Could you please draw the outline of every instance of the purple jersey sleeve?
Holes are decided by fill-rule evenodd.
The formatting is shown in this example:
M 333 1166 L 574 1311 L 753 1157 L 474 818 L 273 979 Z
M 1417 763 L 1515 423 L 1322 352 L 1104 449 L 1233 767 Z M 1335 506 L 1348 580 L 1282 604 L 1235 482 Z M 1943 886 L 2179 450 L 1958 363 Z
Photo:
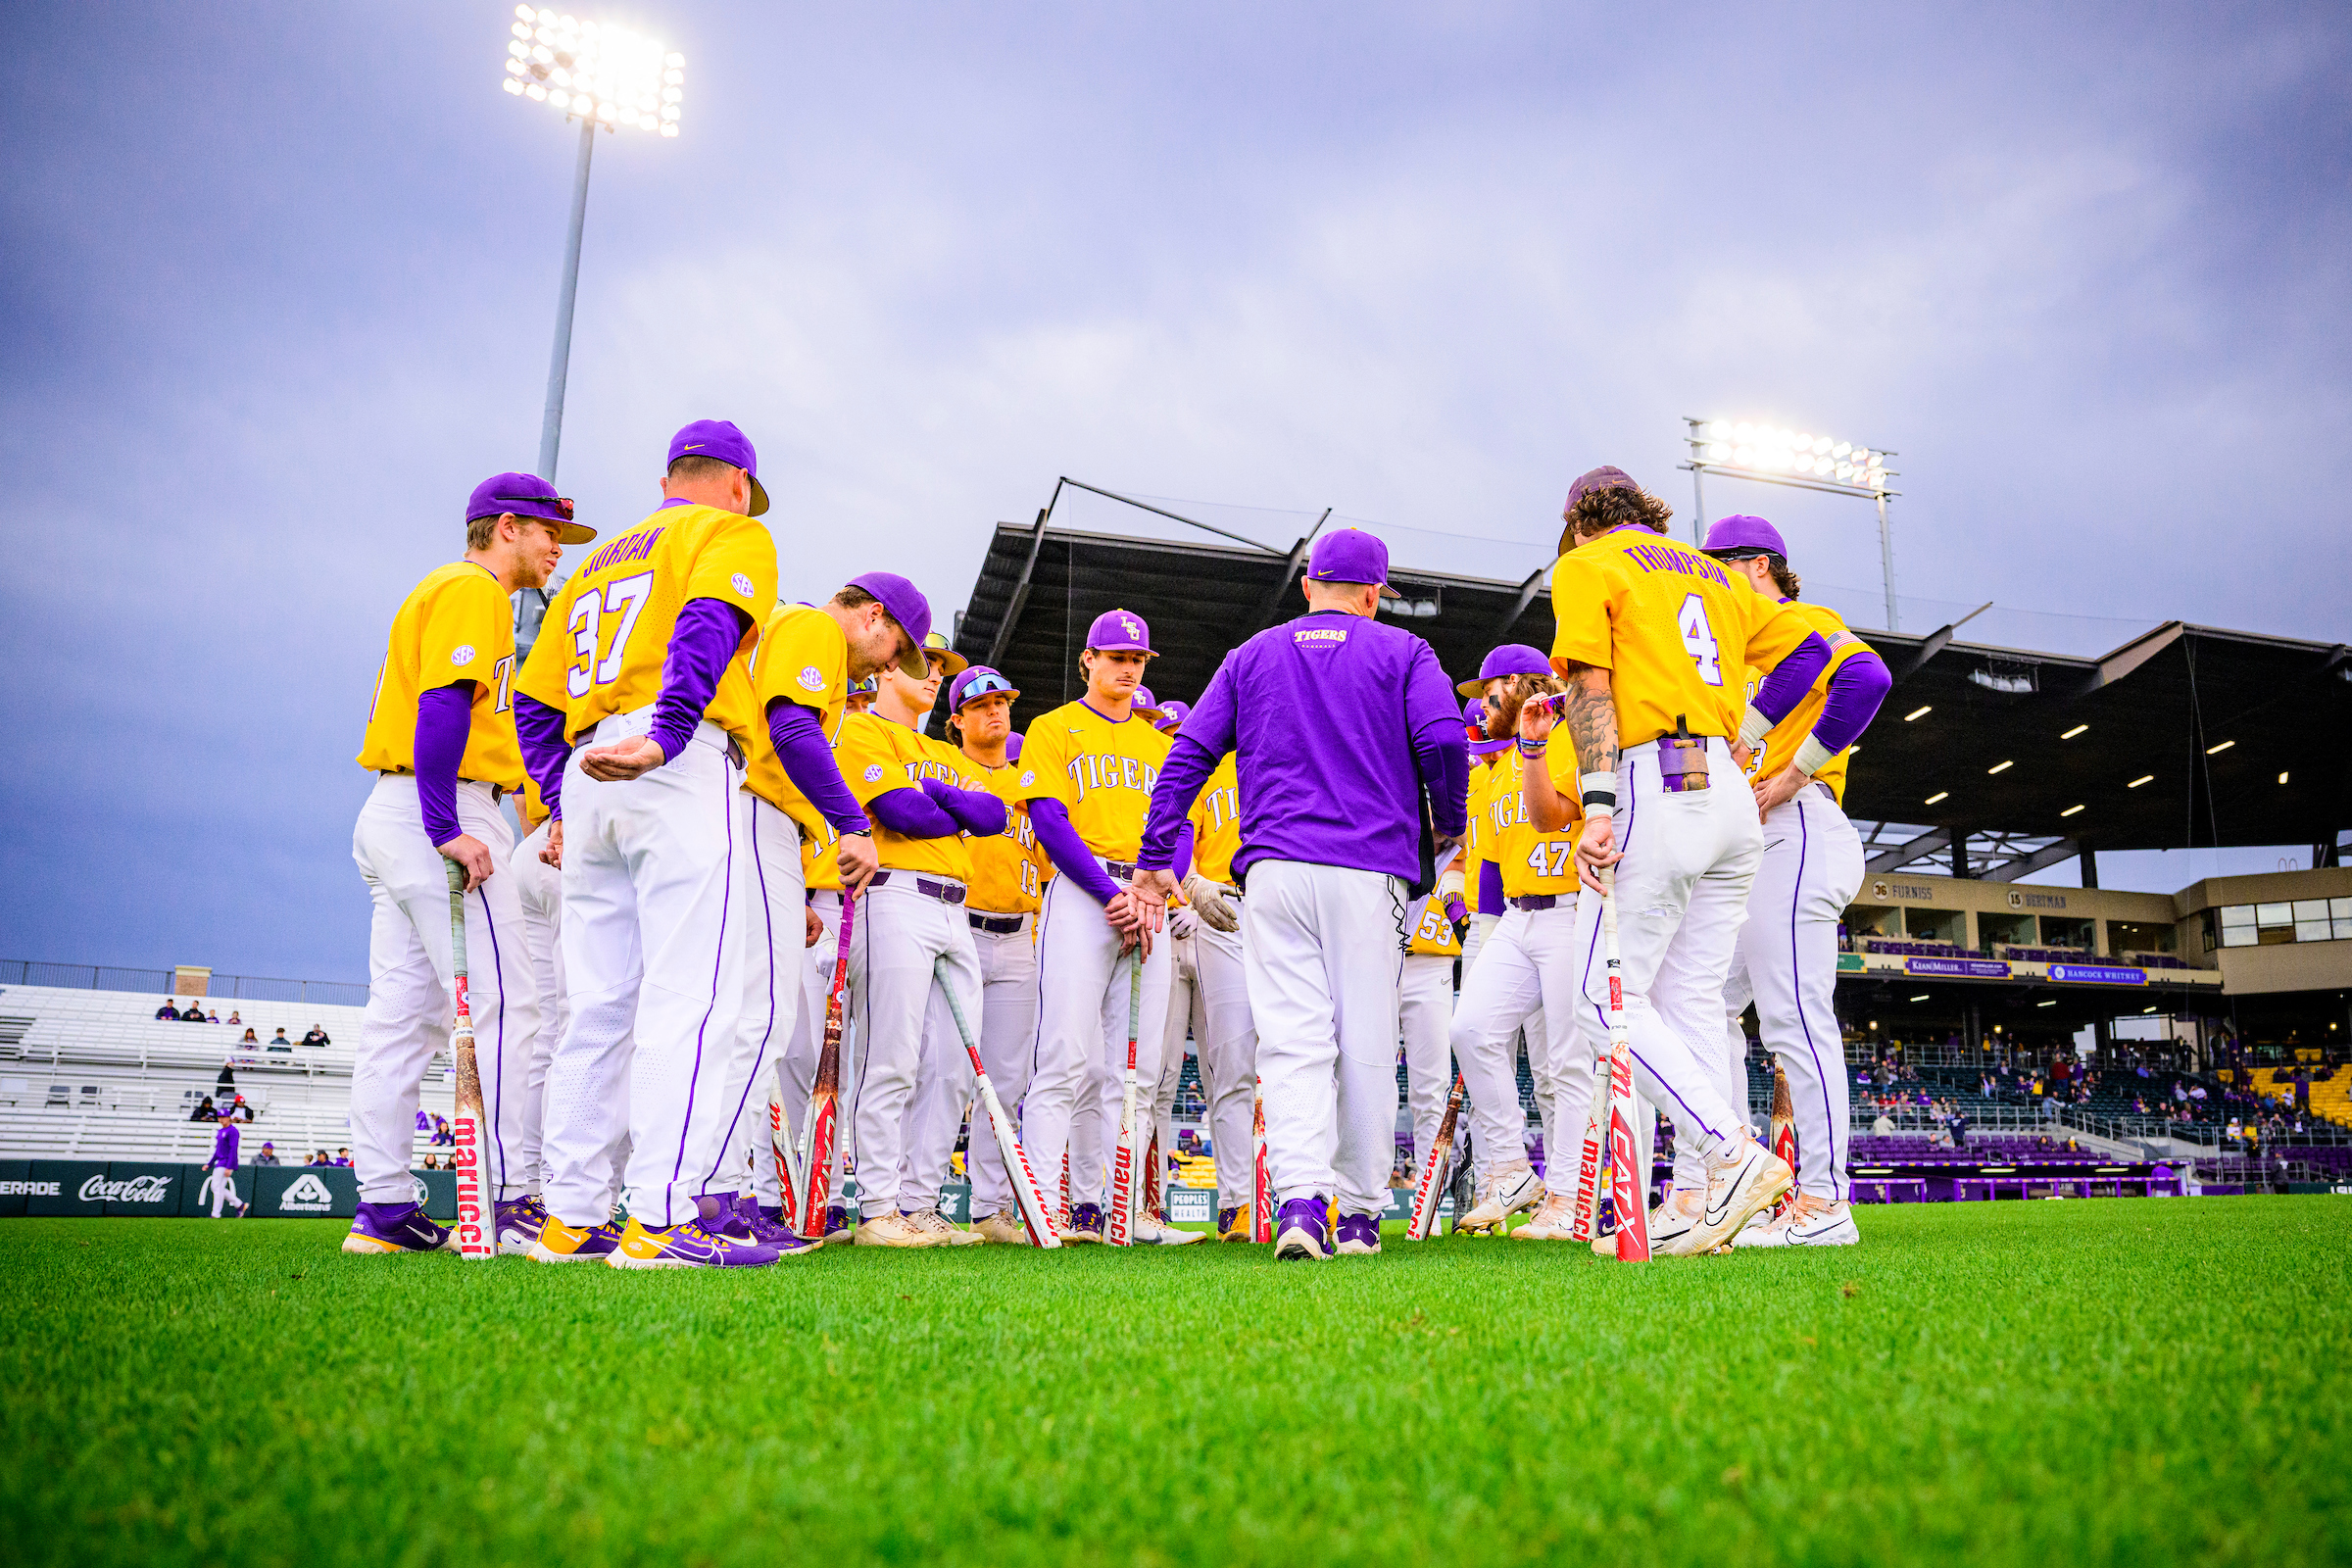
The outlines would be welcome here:
M 714 694 L 719 679 L 751 625 L 751 616 L 739 607 L 720 600 L 703 598 L 689 601 L 680 611 L 668 646 L 661 694 L 657 699 L 650 733 L 668 760 L 679 757 Z
M 1481 862 L 1478 896 L 1478 911 L 1483 914 L 1498 915 L 1506 911 L 1507 906 L 1499 864 L 1491 858 Z
M 1816 632 L 1811 634 L 1763 678 L 1753 700 L 1754 708 L 1764 718 L 1776 724 L 1796 707 L 1829 663 L 1831 655 L 1827 642 Z
M 839 772 L 838 761 L 824 735 L 820 714 L 786 698 L 777 698 L 768 705 L 767 717 L 770 738 L 787 776 L 837 832 L 866 832 L 871 824 Z
M 526 768 L 553 819 L 562 819 L 561 796 L 564 773 L 571 748 L 564 738 L 565 712 L 519 692 L 514 699 L 514 711 L 518 740 Z
M 956 836 L 960 830 L 958 822 L 918 788 L 899 787 L 873 797 L 867 805 L 874 818 L 900 836 L 914 839 L 934 839 Z
M 1031 822 L 1041 844 L 1045 847 L 1057 872 L 1073 881 L 1098 902 L 1107 906 L 1120 891 L 1069 821 L 1064 803 L 1045 796 L 1029 800 Z
M 413 756 L 423 823 L 429 841 L 437 847 L 447 844 L 464 833 L 456 812 L 456 791 L 459 770 L 470 731 L 472 681 L 463 680 L 419 694 Z
M 1824 708 L 1814 726 L 1813 738 L 1833 754 L 1843 750 L 1857 739 L 1871 722 L 1891 686 L 1890 673 L 1877 653 L 1867 650 L 1846 660 L 1830 677 Z
M 940 779 L 927 777 L 921 781 L 921 790 L 931 802 L 952 816 L 964 831 L 976 837 L 991 837 L 1004 833 L 1007 819 L 1007 811 L 1002 799 L 987 791 L 960 789 Z

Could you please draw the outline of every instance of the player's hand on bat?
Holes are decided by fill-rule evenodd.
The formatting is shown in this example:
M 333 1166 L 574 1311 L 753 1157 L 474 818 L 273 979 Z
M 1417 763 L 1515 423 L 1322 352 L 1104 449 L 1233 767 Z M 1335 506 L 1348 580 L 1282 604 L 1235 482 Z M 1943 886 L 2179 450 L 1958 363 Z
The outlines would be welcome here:
M 606 782 L 631 781 L 662 765 L 667 760 L 660 744 L 648 736 L 638 736 L 605 747 L 593 748 L 582 754 L 582 769 L 589 777 Z
M 1579 835 L 1577 857 L 1580 878 L 1584 884 L 1599 891 L 1602 886 L 1597 873 L 1601 868 L 1613 865 L 1622 858 L 1614 844 L 1613 819 L 1609 816 L 1587 816 Z
M 1800 773 L 1792 763 L 1770 777 L 1753 780 L 1751 787 L 1761 820 L 1779 806 L 1788 802 L 1811 779 Z
M 487 847 L 470 835 L 462 834 L 437 848 L 442 856 L 462 867 L 466 873 L 466 891 L 469 892 L 478 887 L 492 875 L 495 868 L 493 858 Z
M 837 867 L 845 889 L 853 893 L 861 893 L 879 869 L 878 852 L 871 835 L 852 833 L 843 835 L 837 847 Z
M 824 927 L 821 919 L 812 907 L 805 906 L 805 947 L 813 948 L 819 943 L 824 934 Z
M 563 862 L 564 823 L 560 817 L 551 822 L 547 843 L 539 854 L 539 858 L 543 863 L 560 869 Z

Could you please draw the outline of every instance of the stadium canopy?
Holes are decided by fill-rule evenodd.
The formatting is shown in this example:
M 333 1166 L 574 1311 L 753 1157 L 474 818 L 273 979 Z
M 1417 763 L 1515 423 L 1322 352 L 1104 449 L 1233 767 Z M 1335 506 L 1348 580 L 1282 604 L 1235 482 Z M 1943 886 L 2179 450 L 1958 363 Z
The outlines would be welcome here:
M 2352 823 L 2352 649 L 2173 622 L 2095 659 L 1964 642 L 1949 624 L 1921 636 L 1858 628 L 1887 662 L 1896 684 L 1854 757 L 1845 805 L 1867 835 L 1873 872 L 1908 865 L 1979 878 L 2015 879 L 2095 849 L 2128 850 L 2297 844 L 2314 847 L 2314 864 L 2335 863 L 2337 836 Z M 1130 498 L 1065 479 L 1032 524 L 999 523 L 954 637 L 959 654 L 1000 667 L 1020 690 L 1015 727 L 1084 691 L 1076 657 L 1094 616 L 1119 607 L 1145 615 L 1159 653 L 1148 678 L 1157 697 L 1195 700 L 1228 651 L 1257 631 L 1305 610 L 1298 580 L 1313 533 L 1347 519 Z M 1391 545 L 1396 619 L 1430 642 L 1449 674 L 1466 679 L 1497 642 L 1550 643 L 1549 545 L 1441 535 L 1372 524 Z M 1300 722 L 1345 723 L 1345 715 L 1300 714 Z

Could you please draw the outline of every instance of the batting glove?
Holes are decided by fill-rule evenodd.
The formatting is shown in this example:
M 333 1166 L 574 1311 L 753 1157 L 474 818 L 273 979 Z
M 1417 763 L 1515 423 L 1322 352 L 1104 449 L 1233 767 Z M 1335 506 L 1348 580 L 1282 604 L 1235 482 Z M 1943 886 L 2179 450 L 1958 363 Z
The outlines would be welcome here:
M 1220 932 L 1229 933 L 1237 930 L 1239 925 L 1238 912 L 1219 887 L 1194 872 L 1185 879 L 1183 887 L 1187 900 L 1198 914 L 1200 921 Z

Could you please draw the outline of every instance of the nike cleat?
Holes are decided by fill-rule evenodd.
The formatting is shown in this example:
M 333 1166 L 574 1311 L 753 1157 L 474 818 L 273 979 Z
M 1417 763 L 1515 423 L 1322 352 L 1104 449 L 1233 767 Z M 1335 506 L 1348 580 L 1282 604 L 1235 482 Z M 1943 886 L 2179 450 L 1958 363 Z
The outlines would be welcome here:
M 1217 1241 L 1225 1243 L 1250 1243 L 1251 1239 L 1251 1210 L 1247 1204 L 1219 1209 L 1217 1221 Z
M 499 1255 L 527 1255 L 550 1215 L 538 1195 L 527 1195 L 514 1200 L 502 1200 L 495 1202 L 495 1225 L 496 1249 Z
M 1574 1224 L 1573 1200 L 1570 1196 L 1547 1193 L 1527 1223 L 1511 1233 L 1513 1239 L 1532 1242 L 1572 1241 L 1576 1239 Z
M 884 1214 L 862 1218 L 854 1234 L 854 1245 L 860 1247 L 880 1247 L 900 1249 L 917 1249 L 945 1245 L 944 1238 L 918 1225 L 906 1216 L 897 1213 Z
M 847 1236 L 854 1231 L 855 1225 L 847 1206 L 837 1204 L 826 1207 L 823 1234 L 824 1240 L 829 1241 L 837 1237 Z
M 780 1255 L 775 1249 L 746 1240 L 737 1240 L 706 1229 L 699 1219 L 660 1229 L 645 1227 L 635 1215 L 631 1217 L 617 1247 L 607 1256 L 608 1265 L 618 1268 L 754 1267 L 773 1264 Z
M 1510 1214 L 1533 1207 L 1541 1200 L 1544 1191 L 1542 1179 L 1536 1175 L 1530 1163 L 1523 1162 L 1493 1172 L 1481 1184 L 1478 1203 L 1455 1226 L 1456 1231 L 1491 1232 L 1504 1225 Z
M 1152 1217 L 1140 1217 L 1133 1228 L 1132 1240 L 1139 1246 L 1180 1247 L 1206 1240 L 1206 1233 L 1177 1229 Z
M 737 1201 L 744 1227 L 753 1243 L 776 1250 L 780 1259 L 822 1250 L 821 1239 L 803 1238 L 780 1223 L 780 1207 L 772 1214 L 753 1197 L 746 1195 Z
M 1744 1128 L 1737 1141 L 1707 1159 L 1708 1186 L 1704 1209 L 1698 1223 L 1663 1250 L 1653 1245 L 1653 1255 L 1697 1256 L 1726 1246 L 1744 1228 L 1752 1215 L 1768 1207 L 1794 1184 L 1790 1166 L 1773 1154 Z
M 1380 1216 L 1369 1214 L 1343 1214 L 1338 1223 L 1335 1253 L 1347 1255 L 1377 1255 L 1381 1250 Z
M 1060 1238 L 1064 1244 L 1101 1244 L 1103 1240 L 1103 1220 L 1100 1204 L 1080 1203 L 1073 1208 L 1068 1225 L 1061 1230 Z
M 379 1203 L 364 1201 L 359 1204 L 352 1229 L 342 1242 L 341 1250 L 359 1254 L 458 1250 L 454 1228 L 441 1227 L 426 1217 L 419 1203 Z
M 1698 1225 L 1704 1218 L 1707 1195 L 1703 1189 L 1678 1188 L 1671 1191 L 1663 1202 L 1651 1210 L 1648 1219 L 1648 1237 L 1653 1253 L 1672 1251 L 1672 1246 Z
M 1277 1212 L 1276 1260 L 1326 1260 L 1334 1254 L 1327 1231 L 1328 1200 L 1319 1196 L 1286 1200 Z
M 622 1222 L 608 1222 L 592 1226 L 571 1226 L 550 1214 L 527 1250 L 527 1255 L 539 1262 L 605 1261 L 618 1245 L 623 1231 Z
M 1000 1245 L 1028 1246 L 1028 1235 L 1025 1225 L 1018 1213 L 1012 1210 L 999 1210 L 974 1222 L 971 1232 L 985 1243 Z
M 1733 1245 L 1741 1248 L 1784 1248 L 1854 1246 L 1861 1240 L 1849 1203 L 1825 1200 L 1802 1194 L 1785 1213 L 1762 1225 L 1751 1226 L 1740 1233 Z
M 937 1245 L 955 1247 L 982 1245 L 987 1239 L 975 1232 L 956 1227 L 935 1208 L 926 1208 L 908 1213 L 903 1211 L 902 1217 L 914 1227 L 934 1237 Z

